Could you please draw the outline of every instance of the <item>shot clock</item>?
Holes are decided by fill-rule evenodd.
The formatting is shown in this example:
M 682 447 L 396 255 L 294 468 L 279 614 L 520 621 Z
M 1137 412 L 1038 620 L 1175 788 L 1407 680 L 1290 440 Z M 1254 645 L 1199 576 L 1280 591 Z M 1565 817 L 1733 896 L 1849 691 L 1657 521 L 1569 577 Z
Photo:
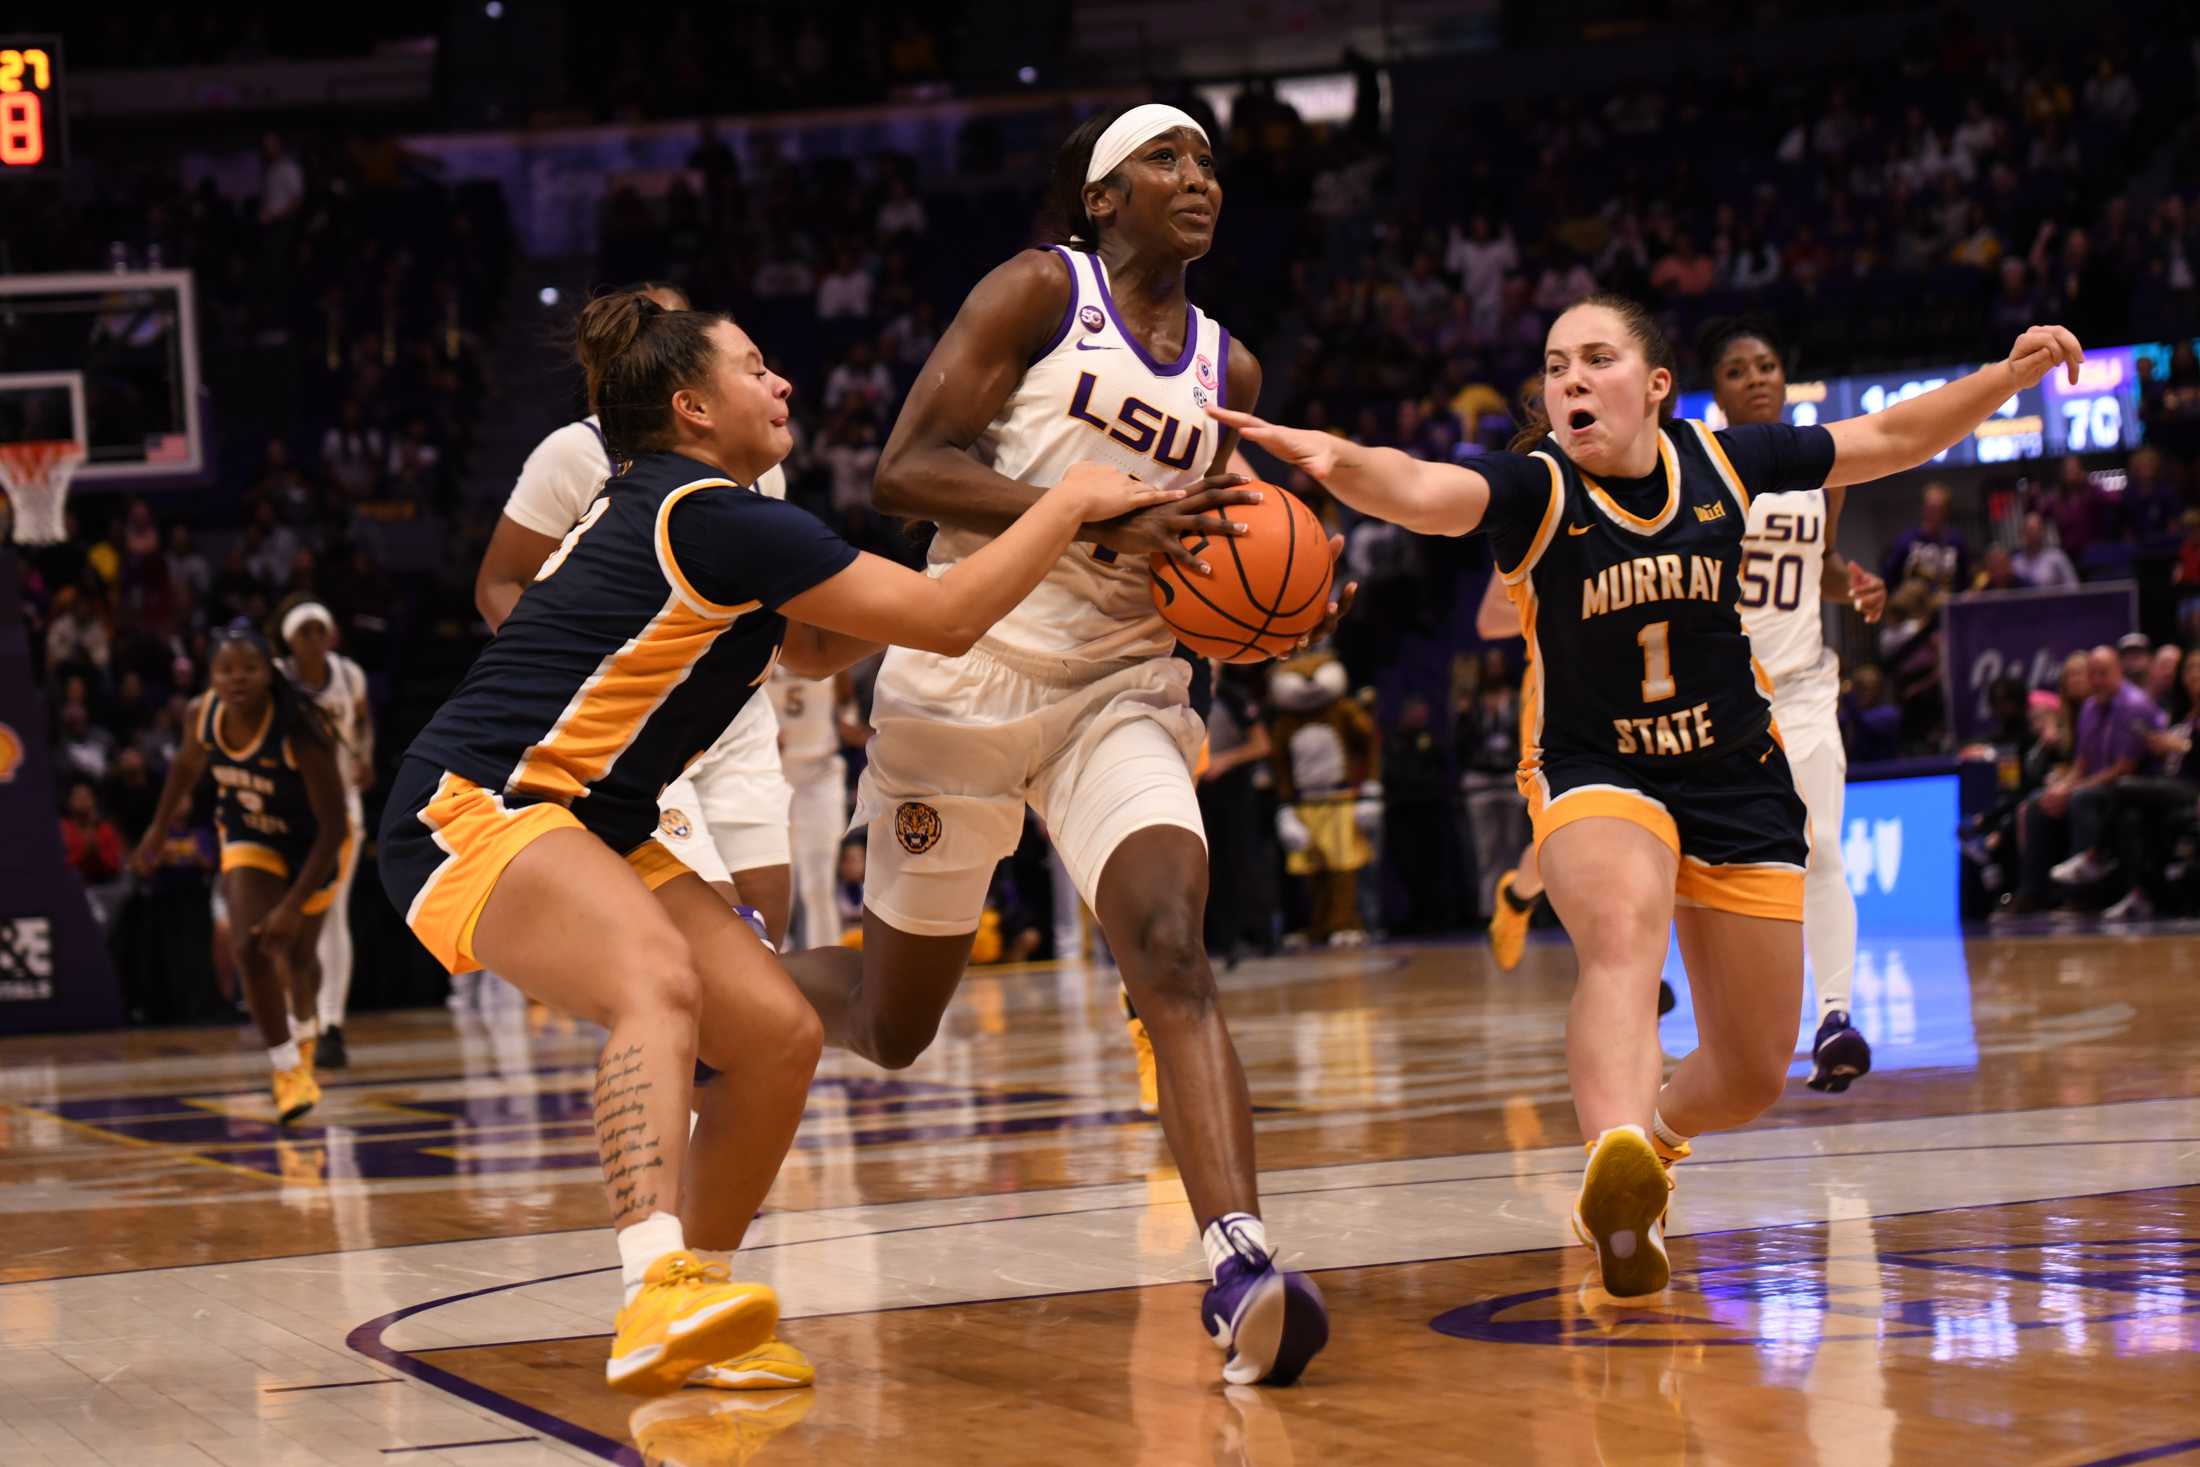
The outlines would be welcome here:
M 64 67 L 61 40 L 58 36 L 0 36 L 0 178 L 57 177 L 66 167 L 66 109 L 64 103 Z

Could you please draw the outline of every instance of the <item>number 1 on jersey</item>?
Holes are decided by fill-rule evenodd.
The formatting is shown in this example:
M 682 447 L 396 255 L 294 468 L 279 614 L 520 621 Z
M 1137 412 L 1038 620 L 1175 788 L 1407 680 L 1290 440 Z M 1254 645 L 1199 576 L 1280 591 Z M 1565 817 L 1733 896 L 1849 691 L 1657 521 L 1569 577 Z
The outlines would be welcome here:
M 1645 703 L 1668 700 L 1677 695 L 1677 688 L 1671 674 L 1668 621 L 1659 621 L 1647 625 L 1638 631 L 1636 639 L 1644 654 L 1644 668 L 1640 695 Z

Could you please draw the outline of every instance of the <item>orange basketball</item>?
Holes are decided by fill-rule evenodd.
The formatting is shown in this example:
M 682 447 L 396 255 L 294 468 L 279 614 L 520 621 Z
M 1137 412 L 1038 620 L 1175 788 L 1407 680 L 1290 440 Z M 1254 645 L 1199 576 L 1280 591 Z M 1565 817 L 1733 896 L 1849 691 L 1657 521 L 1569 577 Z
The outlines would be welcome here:
M 1234 663 L 1254 662 L 1285 654 L 1321 621 L 1327 610 L 1332 569 L 1327 534 L 1319 519 L 1297 498 L 1278 486 L 1262 483 L 1247 486 L 1263 493 L 1260 503 L 1228 506 L 1226 517 L 1250 527 L 1243 536 L 1187 537 L 1185 541 L 1213 570 L 1205 577 L 1157 555 L 1152 560 L 1152 593 L 1159 612 L 1178 637 L 1196 653 Z

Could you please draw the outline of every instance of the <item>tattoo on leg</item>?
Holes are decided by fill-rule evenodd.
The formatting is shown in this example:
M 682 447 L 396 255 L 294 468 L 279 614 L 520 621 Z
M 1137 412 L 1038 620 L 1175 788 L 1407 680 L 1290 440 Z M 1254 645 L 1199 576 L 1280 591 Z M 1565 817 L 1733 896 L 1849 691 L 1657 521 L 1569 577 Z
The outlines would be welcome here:
M 607 1049 L 600 1060 L 594 1095 L 594 1118 L 605 1179 L 615 1219 L 637 1211 L 645 1215 L 660 1209 L 659 1190 L 664 1167 L 660 1139 L 652 1134 L 646 1111 L 652 1095 L 651 1083 L 640 1078 L 643 1067 L 640 1045 L 630 1045 L 616 1055 Z

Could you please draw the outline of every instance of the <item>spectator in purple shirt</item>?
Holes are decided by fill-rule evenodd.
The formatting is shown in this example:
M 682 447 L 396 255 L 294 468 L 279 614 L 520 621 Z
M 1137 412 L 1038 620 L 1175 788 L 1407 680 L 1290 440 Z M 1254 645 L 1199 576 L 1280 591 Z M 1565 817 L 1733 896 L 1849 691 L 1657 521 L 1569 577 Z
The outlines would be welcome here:
M 1944 483 L 1928 483 L 1923 492 L 1918 527 L 1898 537 L 1885 556 L 1882 573 L 1889 587 L 1899 587 L 1911 579 L 1923 579 L 1942 593 L 1967 589 L 1970 583 L 1969 549 L 1961 536 L 1947 526 L 1951 492 Z
M 2052 780 L 2019 811 L 2023 848 L 2023 877 L 2017 900 L 2020 909 L 2036 910 L 2045 904 L 2050 882 L 2076 886 L 2090 885 L 2108 877 L 2113 867 L 2101 850 L 2118 782 L 2152 767 L 2148 736 L 2166 725 L 2166 716 L 2140 689 L 2128 683 L 2116 648 L 2094 647 L 2087 660 L 2091 694 L 2080 712 L 2075 763 L 2066 773 Z M 2071 852 L 2067 859 L 2053 859 L 2063 848 Z

